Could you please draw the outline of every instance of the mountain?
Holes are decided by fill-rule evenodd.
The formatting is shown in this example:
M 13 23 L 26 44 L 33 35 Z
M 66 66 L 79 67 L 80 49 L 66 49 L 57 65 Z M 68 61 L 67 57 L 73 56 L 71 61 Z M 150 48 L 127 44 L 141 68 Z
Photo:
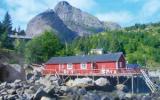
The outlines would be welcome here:
M 58 35 L 59 38 L 64 41 L 64 40 L 69 41 L 75 37 L 76 36 L 75 32 L 71 31 L 73 30 L 68 29 L 66 25 L 63 22 L 57 15 L 53 10 L 48 10 L 46 11 L 42 13 L 41 13 L 33 18 L 28 24 L 27 27 L 26 34 L 30 36 L 36 36 L 45 31 L 46 30 L 50 30 L 54 31 L 56 35 Z
M 50 29 L 48 30 L 53 30 L 60 39 L 63 40 L 69 41 L 73 39 L 74 37 L 79 36 L 83 36 L 96 33 L 105 31 L 107 29 L 118 29 L 121 27 L 116 23 L 112 23 L 100 21 L 99 19 L 92 15 L 86 12 L 84 12 L 79 9 L 72 6 L 67 2 L 65 1 L 61 1 L 55 6 L 54 10 L 48 10 L 39 14 L 29 21 L 28 25 L 27 26 L 26 34 L 32 36 L 36 36 L 40 34 L 44 31 Z

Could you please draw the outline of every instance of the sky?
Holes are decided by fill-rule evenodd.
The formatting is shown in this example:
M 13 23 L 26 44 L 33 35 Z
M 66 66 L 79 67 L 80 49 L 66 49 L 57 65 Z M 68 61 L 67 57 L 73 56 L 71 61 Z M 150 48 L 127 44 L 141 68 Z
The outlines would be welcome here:
M 67 1 L 73 6 L 79 8 L 83 11 L 87 12 L 99 18 L 100 20 L 105 21 L 115 22 L 119 24 L 123 27 L 134 25 L 135 23 L 139 23 L 144 24 L 142 23 L 159 22 L 160 20 L 160 0 L 64 0 L 63 1 Z M 25 30 L 27 26 L 27 23 L 35 16 L 44 11 L 48 9 L 54 9 L 55 5 L 60 1 L 62 1 L 62 0 L 1 0 L 0 3 L 0 21 L 2 21 L 7 10 L 10 14 L 12 19 L 13 27 L 20 27 Z

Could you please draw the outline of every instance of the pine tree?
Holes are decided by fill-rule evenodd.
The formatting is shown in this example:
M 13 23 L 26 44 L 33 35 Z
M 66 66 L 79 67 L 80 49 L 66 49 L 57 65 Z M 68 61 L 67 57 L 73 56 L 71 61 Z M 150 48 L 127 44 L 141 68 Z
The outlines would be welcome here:
M 7 11 L 4 18 L 4 19 L 2 23 L 2 24 L 4 28 L 7 33 L 8 34 L 12 34 L 12 24 L 11 17 Z
M 12 48 L 13 46 L 11 40 L 8 36 L 10 34 L 12 34 L 12 25 L 11 18 L 8 12 L 5 14 L 4 20 L 2 22 L 2 28 L 3 30 L 0 38 L 2 43 L 2 46 L 6 48 Z

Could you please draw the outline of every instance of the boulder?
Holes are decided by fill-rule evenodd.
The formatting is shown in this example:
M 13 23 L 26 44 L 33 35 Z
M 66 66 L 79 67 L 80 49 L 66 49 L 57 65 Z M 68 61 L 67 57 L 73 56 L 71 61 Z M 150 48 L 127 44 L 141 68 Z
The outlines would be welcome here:
M 87 92 L 85 88 L 80 88 L 79 90 L 78 88 L 77 94 L 80 95 L 85 95 Z
M 66 82 L 66 85 L 70 87 L 72 87 L 74 84 L 74 80 L 70 80 Z
M 150 96 L 144 96 L 140 99 L 143 100 L 152 100 L 152 97 Z M 158 99 L 157 98 L 157 100 L 158 100 Z
M 4 65 L 5 64 L 0 64 L 0 81 L 4 81 L 11 82 L 15 81 L 17 79 L 21 80 L 25 80 L 25 69 L 24 71 L 23 67 L 21 67 L 21 66 L 17 64 L 13 64 L 9 65 L 8 64 Z
M 89 93 L 85 95 L 84 95 L 82 99 L 83 100 L 101 100 L 100 96 L 97 95 L 93 93 Z
M 122 84 L 117 84 L 116 87 L 116 89 L 121 91 L 125 90 L 126 86 Z
M 118 98 L 123 99 L 125 97 L 125 93 L 123 91 L 117 90 L 116 93 L 118 96 Z
M 92 84 L 93 80 L 90 78 L 77 78 L 74 80 L 70 80 L 67 82 L 66 83 L 67 86 L 72 87 L 76 86 L 79 87 L 86 87 Z
M 6 100 L 16 100 L 17 98 L 17 96 L 15 95 L 8 95 L 8 99 Z
M 43 96 L 40 100 L 58 100 L 56 98 L 52 98 Z
M 112 100 L 109 98 L 112 98 L 107 96 L 107 95 L 104 96 L 103 97 L 102 95 L 101 100 Z
M 101 86 L 106 86 L 104 85 L 109 84 L 109 81 L 105 78 L 100 78 L 96 80 L 95 83 L 96 85 Z
M 42 97 L 45 96 L 47 97 L 48 96 L 46 92 L 41 88 L 40 87 L 34 95 L 34 100 L 41 100 Z
M 44 91 L 51 97 L 55 96 L 55 87 L 53 86 L 49 86 L 45 88 Z
M 67 92 L 69 89 L 69 87 L 67 86 L 60 86 L 60 91 L 62 91 Z
M 7 93 L 12 95 L 17 94 L 15 89 L 7 89 Z

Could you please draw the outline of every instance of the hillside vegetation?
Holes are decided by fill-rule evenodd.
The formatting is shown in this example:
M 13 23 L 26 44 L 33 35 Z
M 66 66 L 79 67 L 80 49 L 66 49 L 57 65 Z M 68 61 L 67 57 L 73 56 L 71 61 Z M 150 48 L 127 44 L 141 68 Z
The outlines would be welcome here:
M 23 59 L 24 56 L 26 61 L 29 63 L 43 63 L 47 61 L 50 57 L 55 56 L 64 56 L 75 55 L 79 54 L 80 55 L 89 54 L 90 50 L 93 49 L 98 48 L 102 48 L 104 49 L 104 53 L 117 52 L 122 52 L 126 55 L 126 60 L 130 63 L 137 63 L 143 66 L 152 67 L 159 67 L 160 63 L 160 23 L 148 24 L 136 24 L 133 26 L 122 29 L 116 30 L 111 30 L 113 31 L 108 30 L 104 32 L 76 38 L 69 43 L 63 42 L 55 35 L 52 35 L 56 33 L 55 32 L 49 31 L 43 32 L 41 36 L 33 38 L 30 42 L 29 40 L 29 42 L 22 39 L 11 39 L 11 38 L 7 36 L 10 34 L 14 34 L 15 32 L 19 34 L 23 33 L 24 34 L 23 30 L 17 29 L 19 30 L 13 30 L 12 27 L 12 21 L 10 16 L 8 12 L 7 12 L 2 22 L 0 22 L 0 50 L 1 58 L 6 58 L 1 62 L 7 62 L 11 63 L 16 62 L 18 62 L 13 60 L 16 58 L 17 59 Z M 17 55 L 22 55 L 20 56 L 15 56 Z M 17 60 L 19 61 L 22 62 L 21 60 Z M 6 52 L 7 50 L 7 53 L 3 53 Z M 12 54 L 9 53 L 11 52 Z
M 142 24 L 144 25 L 137 24 L 134 26 L 125 28 L 125 29 L 113 31 L 109 31 L 103 32 L 99 34 L 89 36 L 78 38 L 73 41 L 71 45 L 71 47 L 74 52 L 75 53 L 79 53 L 88 54 L 91 48 L 103 48 L 105 53 L 112 52 L 122 52 L 125 54 L 126 58 L 129 63 L 137 63 L 143 66 L 154 67 L 159 67 L 160 61 L 160 23 L 156 23 L 154 24 L 146 24 L 148 25 Z

